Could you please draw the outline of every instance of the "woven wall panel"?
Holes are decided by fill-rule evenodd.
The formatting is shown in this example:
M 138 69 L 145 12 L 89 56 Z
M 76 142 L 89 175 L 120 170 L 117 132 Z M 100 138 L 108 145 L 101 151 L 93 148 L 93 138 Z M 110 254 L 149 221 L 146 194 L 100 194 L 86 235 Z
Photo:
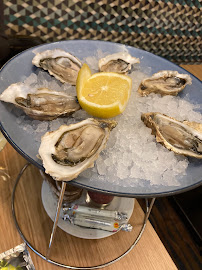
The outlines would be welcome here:
M 123 43 L 129 45 L 146 50 L 178 63 L 193 63 L 202 61 L 201 45 L 202 27 L 202 14 L 201 1 L 182 0 L 162 1 L 158 0 L 148 1 L 144 0 L 140 1 L 108 0 L 97 1 L 89 0 L 36 0 L 32 1 L 28 0 L 16 0 L 8 1 L 4 0 L 4 15 L 7 35 L 28 35 L 41 37 L 45 42 L 49 42 L 72 39 L 85 39 L 104 40 Z

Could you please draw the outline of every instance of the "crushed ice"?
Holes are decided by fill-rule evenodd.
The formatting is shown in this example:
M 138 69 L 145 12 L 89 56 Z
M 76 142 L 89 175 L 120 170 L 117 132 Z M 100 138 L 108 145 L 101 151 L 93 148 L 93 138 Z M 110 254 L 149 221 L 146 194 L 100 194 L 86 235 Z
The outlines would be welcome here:
M 179 186 L 178 178 L 186 174 L 186 169 L 189 163 L 186 157 L 176 155 L 156 142 L 155 137 L 151 134 L 151 130 L 145 126 L 141 119 L 141 113 L 150 112 L 158 112 L 166 114 L 179 120 L 184 120 L 202 122 L 202 115 L 194 110 L 196 106 L 179 97 L 168 96 L 162 97 L 156 94 L 152 94 L 147 97 L 140 97 L 136 90 L 143 79 L 150 75 L 151 69 L 148 67 L 147 71 L 141 72 L 137 67 L 130 75 L 133 81 L 133 88 L 129 102 L 123 114 L 113 118 L 118 121 L 117 127 L 112 131 L 106 148 L 100 155 L 93 168 L 88 169 L 80 174 L 90 181 L 97 179 L 104 182 L 113 183 L 122 186 L 144 186 L 147 181 L 151 185 Z M 34 137 L 35 141 L 40 142 L 42 136 L 45 132 L 58 129 L 60 125 L 75 123 L 90 117 L 85 111 L 81 110 L 74 113 L 71 117 L 58 119 L 51 121 L 44 121 L 32 120 L 17 108 L 12 111 L 16 114 L 18 124 L 28 133 Z M 23 82 L 29 85 L 49 88 L 53 90 L 63 91 L 71 95 L 76 95 L 76 91 L 74 87 L 67 83 L 63 84 L 59 82 L 47 73 L 39 70 L 38 74 L 32 74 Z M 92 71 L 96 71 L 97 67 L 98 59 L 106 55 L 105 53 L 98 51 L 96 56 L 92 57 L 88 57 L 84 60 L 90 67 Z

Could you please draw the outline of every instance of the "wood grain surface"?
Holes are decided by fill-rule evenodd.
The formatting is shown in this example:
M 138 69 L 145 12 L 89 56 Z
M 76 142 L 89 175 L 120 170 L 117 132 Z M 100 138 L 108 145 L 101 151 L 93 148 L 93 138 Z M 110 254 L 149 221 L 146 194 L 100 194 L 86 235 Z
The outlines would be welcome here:
M 144 213 L 136 200 L 134 211 L 130 221 L 134 228 L 131 232 L 120 232 L 108 238 L 96 240 L 90 240 L 80 239 L 67 234 L 58 227 L 52 249 L 50 258 L 69 265 L 86 267 L 104 263 L 115 258 L 128 249 L 139 233 L 143 221 Z M 38 169 L 32 165 L 26 170 L 16 190 L 16 211 L 17 219 L 24 235 L 31 244 L 42 253 L 45 254 L 48 244 L 53 224 L 44 209 L 41 200 L 41 187 L 43 179 Z M 16 177 L 23 165 L 27 163 L 25 159 L 21 156 L 7 143 L 5 147 L 0 153 L 0 167 L 4 167 L 9 177 L 0 177 L 0 215 L 1 219 L 0 234 L 0 253 L 9 249 L 23 242 L 15 226 L 11 211 L 11 196 Z M 104 268 L 108 270 L 134 269 L 143 270 L 158 270 L 177 269 L 171 258 L 150 223 L 148 222 L 142 237 L 136 247 L 124 258 L 112 265 Z M 29 249 L 32 259 L 37 270 L 55 270 L 61 268 L 53 265 L 43 260 Z M 202 66 L 182 66 L 197 76 L 201 74 Z

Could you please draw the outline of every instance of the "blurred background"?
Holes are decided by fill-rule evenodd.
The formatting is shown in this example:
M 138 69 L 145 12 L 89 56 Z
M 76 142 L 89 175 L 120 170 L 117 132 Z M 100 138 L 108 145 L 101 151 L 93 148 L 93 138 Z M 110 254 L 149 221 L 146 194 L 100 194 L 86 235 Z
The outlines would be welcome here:
M 104 0 L 100 1 L 86 0 L 68 0 L 64 1 L 60 0 L 36 0 L 32 1 L 28 0 L 13 0 L 9 1 L 1 0 L 1 36 L 7 36 L 11 51 L 28 47 L 32 44 L 35 45 L 42 43 L 64 40 L 87 39 L 102 40 L 122 43 L 148 51 L 161 56 L 179 64 L 186 63 L 200 63 L 202 59 L 200 44 L 201 46 L 201 1 L 181 0 L 159 1 L 161 0 L 144 0 L 140 1 L 134 0 Z
M 28 0 L 14 0 L 8 1 L 4 0 L 0 0 L 0 64 L 1 66 L 9 59 L 16 54 L 31 47 L 46 43 L 64 40 L 87 39 L 102 40 L 121 43 L 145 50 L 165 58 L 177 64 L 201 64 L 202 60 L 202 44 L 201 40 L 202 34 L 202 12 L 201 1 L 193 0 L 167 0 L 163 1 L 157 0 L 145 0 L 139 1 L 133 0 L 129 1 L 125 0 L 104 0 L 100 1 L 86 0 L 36 0 L 32 1 Z M 202 233 L 201 222 L 201 207 L 202 188 L 200 187 L 192 191 L 179 195 L 167 198 L 158 198 L 152 211 L 150 219 L 159 236 L 179 269 L 200 269 L 201 261 L 201 237 Z

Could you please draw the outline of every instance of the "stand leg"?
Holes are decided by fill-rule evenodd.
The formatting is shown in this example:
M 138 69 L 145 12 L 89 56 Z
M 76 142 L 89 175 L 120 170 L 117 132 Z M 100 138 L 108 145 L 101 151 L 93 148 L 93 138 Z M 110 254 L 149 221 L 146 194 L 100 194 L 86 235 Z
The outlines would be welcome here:
M 148 199 L 146 199 L 147 201 L 147 209 L 145 219 L 145 223 L 146 223 L 148 219 L 152 209 L 154 203 L 156 198 L 152 198 L 151 202 L 148 208 Z
M 62 182 L 62 187 L 60 192 L 60 196 L 59 197 L 57 206 L 55 218 L 51 234 L 50 239 L 50 240 L 46 256 L 46 260 L 48 260 L 50 255 L 51 247 L 55 234 L 57 226 L 60 213 L 60 212 L 62 205 L 64 194 L 66 187 L 66 182 Z

